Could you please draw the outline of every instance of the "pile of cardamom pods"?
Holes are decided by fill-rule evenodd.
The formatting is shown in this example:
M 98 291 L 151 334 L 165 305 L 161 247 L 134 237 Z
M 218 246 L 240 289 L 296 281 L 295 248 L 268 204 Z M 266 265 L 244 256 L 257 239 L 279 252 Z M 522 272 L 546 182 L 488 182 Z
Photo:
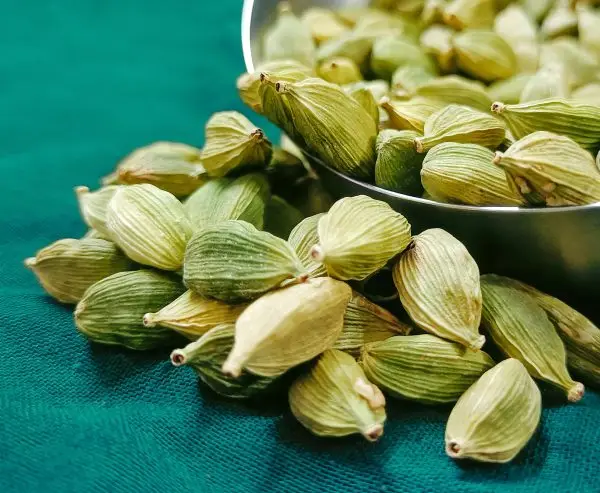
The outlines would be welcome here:
M 190 366 L 210 389 L 230 398 L 276 395 L 287 389 L 291 413 L 313 434 L 332 437 L 358 433 L 373 442 L 383 435 L 386 398 L 417 401 L 425 405 L 453 405 L 445 432 L 445 447 L 450 458 L 508 462 L 523 448 L 537 429 L 541 416 L 542 397 L 534 378 L 559 391 L 569 403 L 582 399 L 585 389 L 570 373 L 587 384 L 600 387 L 600 330 L 587 318 L 559 300 L 517 280 L 481 272 L 464 245 L 445 230 L 430 229 L 414 235 L 408 220 L 386 203 L 361 195 L 332 202 L 297 145 L 354 176 L 370 177 L 375 159 L 376 181 L 384 167 L 398 184 L 418 188 L 413 171 L 424 149 L 423 183 L 433 196 L 462 197 L 465 203 L 522 203 L 511 179 L 550 204 L 578 198 L 571 179 L 547 187 L 559 170 L 570 176 L 588 154 L 597 141 L 590 129 L 600 121 L 587 114 L 572 119 L 565 108 L 596 108 L 560 101 L 561 115 L 532 106 L 495 105 L 514 131 L 560 121 L 571 137 L 535 132 L 497 156 L 484 146 L 496 147 L 508 138 L 503 121 L 465 105 L 449 105 L 434 117 L 446 130 L 425 122 L 423 135 L 413 131 L 382 130 L 375 147 L 376 121 L 394 122 L 398 106 L 440 105 L 440 99 L 465 101 L 487 94 L 478 84 L 455 77 L 434 79 L 435 64 L 411 65 L 411 60 L 428 60 L 420 47 L 396 34 L 393 39 L 417 50 L 407 59 L 410 49 L 378 49 L 379 37 L 360 36 L 359 23 L 412 27 L 401 14 L 370 10 L 352 15 L 312 9 L 300 21 L 286 8 L 266 38 L 267 55 L 291 57 L 288 61 L 269 62 L 271 68 L 240 77 L 242 99 L 277 123 L 294 139 L 285 138 L 275 147 L 261 129 L 237 112 L 218 112 L 208 120 L 202 150 L 182 143 L 156 142 L 126 155 L 97 191 L 76 187 L 82 219 L 90 229 L 82 239 L 59 239 L 25 261 L 48 293 L 61 303 L 74 304 L 75 327 L 93 342 L 138 350 L 169 349 L 173 366 Z M 395 79 L 393 91 L 412 93 L 419 87 L 438 98 L 420 95 L 403 104 L 391 98 L 384 103 L 389 119 L 373 104 L 371 89 L 387 82 L 359 82 L 352 92 L 319 78 L 292 58 L 313 57 L 315 43 L 325 55 L 317 73 L 330 79 L 368 70 Z M 483 9 L 481 0 L 462 0 L 446 4 L 426 4 L 421 16 L 449 21 L 453 29 L 474 22 L 463 9 Z M 367 289 L 370 280 L 387 273 L 392 277 L 399 309 L 381 307 Z M 483 53 L 472 66 L 491 81 L 491 67 L 485 42 L 472 45 Z M 398 65 L 430 85 L 399 83 Z M 524 153 L 551 163 L 558 157 L 564 160 L 549 168 L 524 158 Z M 577 174 L 593 190 L 593 173 Z M 446 62 L 454 68 L 456 41 Z M 302 71 L 308 78 L 291 81 Z M 329 59 L 344 54 L 343 63 Z M 576 148 L 582 160 L 572 160 Z M 391 52 L 402 59 L 390 62 Z M 473 34 L 468 28 L 457 36 Z
M 482 206 L 568 206 L 600 202 L 600 10 L 592 5 L 598 1 L 553 0 L 373 0 L 371 8 L 348 8 L 335 11 L 312 7 L 296 17 L 287 2 L 281 3 L 276 21 L 264 34 L 261 63 L 254 72 L 239 77 L 237 87 L 244 102 L 283 129 L 294 141 L 325 164 L 345 174 L 396 192 L 441 202 Z

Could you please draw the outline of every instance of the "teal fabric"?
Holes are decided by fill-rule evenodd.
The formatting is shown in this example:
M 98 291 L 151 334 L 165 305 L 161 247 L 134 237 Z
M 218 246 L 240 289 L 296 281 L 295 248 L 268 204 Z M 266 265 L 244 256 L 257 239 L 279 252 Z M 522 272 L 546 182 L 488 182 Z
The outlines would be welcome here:
M 72 187 L 83 184 L 94 186 L 128 150 L 162 138 L 202 145 L 204 122 L 214 110 L 243 109 L 235 94 L 235 76 L 243 69 L 239 37 L 240 1 L 230 0 L 64 0 L 31 2 L 4 1 L 0 10 L 0 164 L 1 168 L 0 271 L 0 492 L 321 492 L 485 492 L 600 491 L 597 461 L 600 450 L 600 396 L 590 391 L 579 405 L 560 405 L 546 395 L 543 424 L 528 448 L 509 465 L 455 464 L 444 455 L 444 425 L 449 410 L 390 401 L 386 433 L 380 442 L 372 445 L 358 438 L 331 440 L 314 438 L 292 419 L 283 398 L 248 404 L 226 401 L 198 384 L 191 370 L 171 367 L 164 353 L 143 354 L 90 344 L 73 329 L 71 310 L 49 300 L 21 261 L 51 241 L 83 234 Z

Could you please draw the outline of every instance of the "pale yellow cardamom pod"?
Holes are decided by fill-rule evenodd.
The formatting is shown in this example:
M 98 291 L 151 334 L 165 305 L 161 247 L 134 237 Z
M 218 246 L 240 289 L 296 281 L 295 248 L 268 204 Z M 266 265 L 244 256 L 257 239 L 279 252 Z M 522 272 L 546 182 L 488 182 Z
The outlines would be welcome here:
M 548 64 L 540 69 L 529 79 L 522 92 L 520 98 L 520 103 L 551 98 L 567 98 L 570 92 L 567 75 L 563 64 Z
M 398 67 L 406 65 L 418 65 L 435 72 L 435 66 L 432 59 L 423 50 L 418 44 L 404 36 L 381 36 L 374 41 L 371 57 L 371 68 L 377 78 L 390 80 L 394 72 Z
M 320 213 L 308 217 L 302 220 L 291 232 L 288 239 L 288 243 L 293 247 L 306 269 L 310 277 L 321 277 L 327 275 L 327 271 L 324 265 L 314 260 L 311 254 L 311 250 L 314 245 L 318 243 L 319 239 L 318 232 L 318 225 L 319 221 L 326 213 Z
M 526 444 L 534 433 L 539 423 L 541 415 L 541 394 L 535 383 L 528 374 L 524 366 L 517 359 L 507 359 L 488 371 L 464 393 L 451 412 L 446 428 L 445 439 L 447 455 L 455 459 L 462 459 L 466 458 L 486 462 L 507 462 L 513 459 Z
M 555 38 L 561 36 L 573 35 L 577 33 L 578 21 L 576 11 L 570 7 L 570 0 L 557 0 L 542 22 L 540 30 L 541 35 L 546 38 Z
M 447 104 L 454 104 L 468 106 L 480 111 L 488 112 L 493 101 L 486 92 L 485 87 L 482 83 L 454 75 L 451 75 L 437 78 L 424 82 L 417 87 L 414 92 L 416 96 L 438 101 Z
M 454 71 L 455 67 L 454 46 L 453 48 L 452 39 L 454 31 L 449 27 L 438 25 L 434 25 L 424 30 L 420 37 L 420 44 L 426 54 L 434 57 L 440 70 L 444 73 L 448 73 Z
M 575 38 L 568 36 L 564 36 L 547 42 L 541 45 L 540 60 L 540 65 L 543 66 L 550 64 L 560 64 L 564 65 L 566 73 L 569 78 L 569 85 L 571 89 L 575 88 L 584 84 L 598 81 L 598 63 L 597 56 L 592 52 L 584 47 Z
M 363 34 L 355 30 L 351 30 L 335 38 L 330 39 L 321 43 L 316 52 L 316 57 L 319 62 L 326 59 L 340 56 L 352 59 L 359 67 L 365 66 L 371 52 L 374 40 L 374 36 L 367 34 Z
M 517 59 L 518 68 L 520 72 L 532 73 L 537 70 L 539 63 L 540 48 L 538 40 L 537 26 L 533 20 L 521 5 L 515 4 L 511 4 L 495 16 L 494 25 L 494 31 L 499 35 L 510 45 L 514 52 Z
M 385 407 L 385 398 L 379 389 L 368 381 L 363 371 L 350 355 L 337 350 L 332 349 L 325 352 L 309 372 L 299 377 L 292 385 L 289 391 L 289 402 L 292 413 L 304 427 L 316 435 L 333 437 L 360 433 L 369 441 L 376 441 L 383 433 L 383 425 L 386 418 Z
M 444 23 L 457 30 L 461 30 L 469 28 L 490 28 L 493 23 L 495 15 L 495 2 L 492 0 L 450 0 L 444 7 L 442 16 Z
M 326 277 L 315 279 L 310 279 L 304 283 L 268 293 L 251 304 L 236 321 L 235 344 L 223 366 L 223 373 L 235 377 L 239 376 L 243 369 L 260 376 L 274 377 L 280 375 L 289 369 L 313 358 L 332 346 L 342 331 L 344 314 L 352 293 L 351 288 L 345 283 Z
M 576 10 L 578 21 L 578 31 L 580 43 L 585 47 L 596 54 L 596 56 L 600 56 L 600 29 L 598 28 L 600 25 L 600 13 L 597 9 L 593 9 L 591 6 L 581 2 L 578 2 Z
M 483 346 L 486 338 L 478 333 L 481 316 L 481 306 L 482 302 L 478 266 L 463 244 L 443 229 L 429 229 L 414 237 L 410 246 L 400 257 L 394 267 L 393 276 L 403 306 L 410 317 L 420 328 L 437 336 L 454 341 L 476 350 Z
M 385 122 L 387 116 L 384 111 L 380 109 L 378 103 L 370 89 L 366 87 L 357 87 L 353 84 L 343 87 L 345 93 L 349 95 L 362 106 L 364 110 L 368 113 L 376 124 L 376 125 L 380 126 L 382 122 Z
M 379 103 L 382 108 L 387 112 L 389 119 L 390 127 L 399 130 L 411 130 L 422 134 L 424 129 L 425 123 L 428 117 L 446 106 L 447 104 L 438 100 L 420 97 L 415 97 L 407 101 L 397 100 L 391 100 L 385 96 Z
M 578 88 L 574 90 L 571 94 L 571 98 L 576 101 L 595 106 L 600 106 L 600 83 L 589 83 Z
M 305 26 L 307 26 L 310 31 L 314 41 L 317 45 L 330 39 L 337 38 L 349 30 L 347 25 L 343 23 L 333 11 L 328 9 L 317 7 L 310 7 L 303 12 L 301 16 L 301 20 Z
M 492 101 L 502 101 L 507 104 L 515 104 L 519 103 L 522 92 L 527 83 L 533 75 L 522 73 L 521 74 L 517 74 L 507 79 L 498 81 L 488 86 L 487 91 Z
M 79 205 L 81 215 L 85 223 L 91 228 L 95 229 L 104 237 L 110 239 L 110 232 L 106 224 L 106 216 L 108 204 L 118 189 L 122 188 L 118 185 L 110 185 L 93 192 L 90 191 L 88 187 L 82 186 L 75 187 L 75 191 Z
M 431 70 L 421 66 L 406 65 L 398 68 L 392 76 L 391 87 L 393 97 L 398 99 L 409 98 L 413 97 L 419 87 L 429 82 L 437 80 L 436 76 Z M 386 94 L 381 94 L 377 100 L 380 101 L 387 95 L 387 91 Z
M 340 85 L 348 84 L 362 80 L 363 78 L 359 68 L 354 61 L 349 58 L 343 57 L 334 57 L 323 61 L 322 61 L 317 68 L 317 75 L 329 82 Z

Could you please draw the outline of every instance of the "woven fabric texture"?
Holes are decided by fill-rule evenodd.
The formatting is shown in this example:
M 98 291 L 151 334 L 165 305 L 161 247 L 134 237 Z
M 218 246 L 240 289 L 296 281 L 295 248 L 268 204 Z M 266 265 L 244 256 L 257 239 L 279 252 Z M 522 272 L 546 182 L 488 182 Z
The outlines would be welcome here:
M 0 266 L 0 492 L 58 492 L 298 492 L 541 492 L 546 491 L 599 492 L 600 484 L 597 461 L 600 450 L 600 396 L 590 391 L 579 405 L 561 405 L 551 400 L 544 412 L 542 426 L 524 452 L 510 465 L 456 464 L 445 456 L 442 437 L 449 408 L 432 408 L 391 401 L 385 435 L 379 443 L 371 444 L 359 438 L 328 440 L 313 437 L 291 418 L 284 397 L 252 404 L 226 401 L 198 384 L 191 370 L 171 367 L 166 353 L 141 353 L 89 344 L 74 328 L 70 309 L 49 300 L 21 261 L 55 239 L 81 236 L 84 231 L 72 189 L 77 185 L 95 186 L 130 149 L 161 139 L 202 145 L 204 122 L 214 110 L 244 110 L 235 90 L 235 78 L 243 69 L 239 37 L 241 1 L 63 0 L 56 2 L 3 2 L 0 20 L 0 167 L 1 171 Z

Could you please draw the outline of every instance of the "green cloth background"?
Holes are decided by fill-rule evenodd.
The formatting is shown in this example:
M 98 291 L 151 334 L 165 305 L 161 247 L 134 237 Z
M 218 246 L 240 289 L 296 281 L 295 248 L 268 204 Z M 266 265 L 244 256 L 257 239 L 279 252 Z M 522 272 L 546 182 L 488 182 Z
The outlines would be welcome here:
M 546 396 L 543 424 L 526 450 L 509 465 L 456 464 L 445 456 L 443 442 L 447 408 L 429 408 L 391 401 L 385 435 L 379 443 L 370 444 L 359 438 L 331 440 L 315 438 L 296 423 L 287 410 L 285 400 L 248 404 L 223 400 L 199 385 L 191 370 L 172 368 L 165 353 L 143 354 L 89 344 L 73 327 L 71 310 L 49 300 L 21 261 L 55 239 L 80 236 L 84 232 L 72 188 L 77 185 L 95 186 L 121 156 L 137 147 L 162 138 L 202 145 L 204 123 L 213 111 L 243 109 L 235 90 L 235 78 L 243 69 L 239 34 L 240 0 L 64 0 L 31 2 L 3 1 L 0 19 L 0 147 L 0 191 L 0 492 L 321 492 L 534 492 L 540 491 L 600 492 L 598 457 L 600 450 L 600 397 L 590 391 L 578 405 L 560 405 Z

